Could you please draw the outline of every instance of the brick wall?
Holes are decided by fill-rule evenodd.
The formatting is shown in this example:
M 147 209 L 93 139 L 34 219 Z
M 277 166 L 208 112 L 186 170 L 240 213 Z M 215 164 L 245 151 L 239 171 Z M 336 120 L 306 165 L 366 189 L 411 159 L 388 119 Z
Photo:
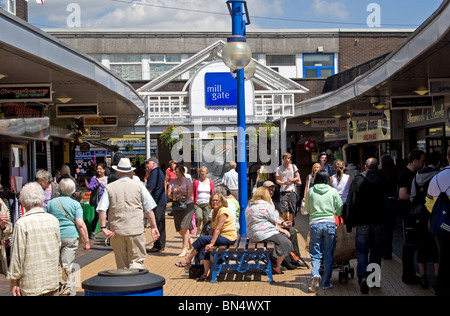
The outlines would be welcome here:
M 356 32 L 352 33 L 340 33 L 339 42 L 339 71 L 341 72 L 364 63 L 370 60 L 390 52 L 399 47 L 402 42 L 412 34 L 409 32 L 381 33 L 361 33 Z

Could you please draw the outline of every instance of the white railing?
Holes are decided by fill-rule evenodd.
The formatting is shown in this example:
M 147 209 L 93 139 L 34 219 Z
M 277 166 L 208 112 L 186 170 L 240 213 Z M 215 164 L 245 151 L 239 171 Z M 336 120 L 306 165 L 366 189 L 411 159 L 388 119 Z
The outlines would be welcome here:
M 149 123 L 153 125 L 166 125 L 170 124 L 181 125 L 193 124 L 194 122 L 191 117 L 189 102 L 189 92 L 145 92 L 140 95 L 145 99 L 145 103 L 148 108 Z M 276 120 L 282 118 L 292 117 L 294 114 L 294 95 L 300 91 L 265 90 L 263 91 L 255 91 L 254 100 L 255 100 L 254 109 L 254 116 L 247 118 L 248 123 L 258 124 L 270 120 Z M 230 124 L 228 123 L 236 122 L 236 117 L 213 117 L 209 118 L 202 118 L 202 122 Z

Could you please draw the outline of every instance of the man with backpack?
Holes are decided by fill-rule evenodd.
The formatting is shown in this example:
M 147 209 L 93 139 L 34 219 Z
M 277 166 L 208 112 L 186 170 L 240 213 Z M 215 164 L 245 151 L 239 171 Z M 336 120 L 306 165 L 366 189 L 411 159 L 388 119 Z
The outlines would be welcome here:
M 398 204 L 403 225 L 407 224 L 407 218 L 410 214 L 412 205 L 410 197 L 411 191 L 411 185 L 416 173 L 424 167 L 426 157 L 425 152 L 416 149 L 411 151 L 408 157 L 408 165 L 401 171 L 398 182 L 399 196 Z M 420 279 L 416 274 L 414 262 L 415 253 L 417 249 L 416 245 L 412 245 L 407 239 L 408 239 L 407 231 L 405 229 L 404 234 L 405 243 L 403 243 L 402 260 L 402 281 L 407 284 L 420 284 Z
M 411 198 L 412 206 L 410 216 L 406 219 L 410 221 L 409 226 L 413 230 L 416 237 L 417 247 L 417 259 L 420 277 L 420 284 L 422 289 L 429 289 L 429 284 L 426 275 L 426 271 L 425 267 L 427 262 L 433 262 L 434 266 L 434 274 L 437 275 L 438 271 L 439 254 L 434 236 L 431 233 L 428 228 L 428 224 L 430 215 L 425 206 L 427 191 L 431 180 L 439 171 L 441 163 L 441 154 L 437 152 L 434 152 L 426 155 L 426 166 L 417 172 L 411 186 Z
M 430 223 L 430 229 L 435 236 L 439 252 L 439 269 L 435 289 L 436 296 L 450 296 L 450 232 L 445 232 L 437 233 L 433 228 L 433 222 L 435 214 L 439 213 L 444 216 L 450 217 L 449 200 L 444 200 L 440 201 L 440 199 L 446 197 L 440 193 L 443 192 L 449 199 L 450 195 L 450 166 L 448 166 L 432 178 L 429 185 L 426 198 L 426 208 L 432 213 Z M 450 164 L 450 146 L 447 151 L 447 160 Z

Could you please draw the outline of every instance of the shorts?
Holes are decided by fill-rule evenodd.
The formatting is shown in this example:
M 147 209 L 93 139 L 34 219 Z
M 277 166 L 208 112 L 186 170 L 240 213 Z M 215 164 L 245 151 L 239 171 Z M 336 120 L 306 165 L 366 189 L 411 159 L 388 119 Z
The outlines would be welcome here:
M 194 209 L 196 216 L 196 220 L 200 222 L 201 221 L 202 221 L 206 222 L 210 213 L 209 205 L 208 203 L 204 203 L 202 204 L 198 204 L 194 205 Z
M 281 213 L 287 212 L 292 213 L 296 213 L 296 210 L 297 196 L 296 192 L 280 192 L 280 209 Z

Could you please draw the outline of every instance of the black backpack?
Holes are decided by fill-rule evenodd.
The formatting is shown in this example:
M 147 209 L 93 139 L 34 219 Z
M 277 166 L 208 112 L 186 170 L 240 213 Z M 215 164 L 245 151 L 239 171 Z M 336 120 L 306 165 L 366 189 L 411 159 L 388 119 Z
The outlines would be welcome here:
M 446 193 L 447 189 L 443 191 L 440 187 L 438 182 L 436 178 L 436 183 L 440 191 L 440 193 L 433 207 L 430 220 L 430 230 L 433 235 L 441 237 L 450 237 L 450 202 L 449 198 Z
M 415 185 L 416 190 L 416 194 L 412 202 L 412 206 L 408 215 L 404 218 L 403 225 L 403 240 L 405 245 L 418 245 L 424 242 L 424 234 L 427 232 L 430 215 L 428 211 L 425 206 L 425 199 L 430 181 L 431 179 L 422 185 L 418 185 L 416 177 L 412 184 Z

